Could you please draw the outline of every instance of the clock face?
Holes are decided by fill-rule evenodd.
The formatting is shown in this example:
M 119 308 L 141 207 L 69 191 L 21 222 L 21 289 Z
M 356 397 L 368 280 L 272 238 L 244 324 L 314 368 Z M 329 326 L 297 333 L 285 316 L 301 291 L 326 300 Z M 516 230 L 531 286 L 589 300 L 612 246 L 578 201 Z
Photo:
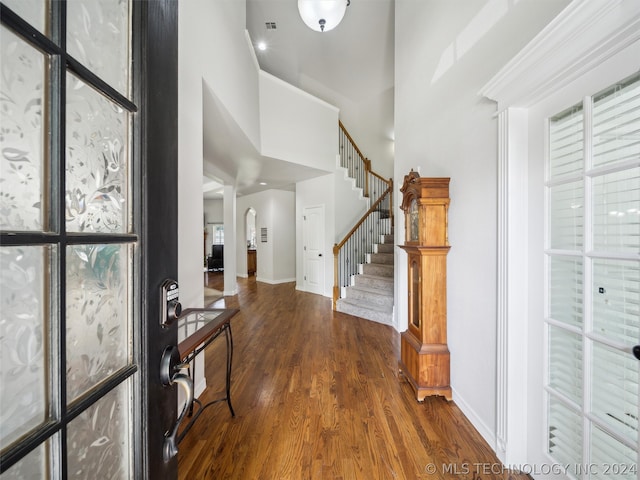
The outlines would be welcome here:
M 418 231 L 419 227 L 419 220 L 417 200 L 413 199 L 410 206 L 409 213 L 409 241 L 418 241 L 419 239 Z

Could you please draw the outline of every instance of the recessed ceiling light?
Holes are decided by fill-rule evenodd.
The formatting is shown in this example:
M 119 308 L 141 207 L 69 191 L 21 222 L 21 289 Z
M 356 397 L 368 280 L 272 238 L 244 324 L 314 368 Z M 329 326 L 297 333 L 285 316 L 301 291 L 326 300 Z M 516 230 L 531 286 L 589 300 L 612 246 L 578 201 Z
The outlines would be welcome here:
M 260 185 L 264 186 L 268 184 L 265 182 L 259 182 L 259 186 Z
M 265 42 L 259 42 L 257 46 L 258 49 L 262 51 L 266 50 L 267 48 L 267 46 Z

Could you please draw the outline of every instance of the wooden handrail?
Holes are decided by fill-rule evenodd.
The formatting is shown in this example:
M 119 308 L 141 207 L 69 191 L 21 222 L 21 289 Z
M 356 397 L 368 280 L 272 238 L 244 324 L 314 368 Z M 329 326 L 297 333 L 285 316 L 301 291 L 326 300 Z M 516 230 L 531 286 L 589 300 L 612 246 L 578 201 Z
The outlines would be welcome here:
M 363 162 L 366 158 L 359 149 L 354 141 L 340 120 L 339 121 L 339 126 L 347 138 L 351 143 L 356 151 L 363 160 Z
M 387 194 L 391 192 L 391 186 L 389 186 L 378 199 L 369 209 L 362 217 L 357 223 L 343 239 L 340 243 L 334 244 L 333 251 L 336 255 L 342 247 L 355 232 L 358 228 L 366 219 L 368 215 L 375 211 L 378 206 L 384 199 Z
M 367 217 L 373 213 L 385 198 L 389 195 L 391 203 L 392 195 L 392 184 L 387 187 L 387 188 L 374 204 L 373 204 L 357 223 L 343 239 L 340 243 L 334 245 L 333 249 L 334 259 L 334 281 L 332 305 L 334 311 L 336 308 L 336 303 L 340 296 L 340 290 L 338 274 L 339 266 L 339 254 L 341 249 L 346 243 L 355 233 L 362 224 L 366 221 Z M 391 215 L 391 224 L 393 227 L 393 218 Z
M 389 195 L 389 218 L 392 229 L 394 225 L 393 204 L 393 179 L 386 179 L 371 169 L 371 161 L 364 156 L 340 120 L 339 121 L 339 127 L 346 140 L 361 162 L 364 169 L 364 184 L 360 186 L 363 190 L 364 197 L 370 198 L 371 188 L 369 174 L 373 175 L 373 177 L 387 185 L 386 189 L 344 238 L 340 243 L 334 245 L 333 249 L 334 257 L 334 276 L 333 299 L 333 308 L 335 311 L 337 299 L 340 297 L 339 277 L 339 253 L 341 249 L 349 240 L 367 219 L 379 206 L 384 199 Z

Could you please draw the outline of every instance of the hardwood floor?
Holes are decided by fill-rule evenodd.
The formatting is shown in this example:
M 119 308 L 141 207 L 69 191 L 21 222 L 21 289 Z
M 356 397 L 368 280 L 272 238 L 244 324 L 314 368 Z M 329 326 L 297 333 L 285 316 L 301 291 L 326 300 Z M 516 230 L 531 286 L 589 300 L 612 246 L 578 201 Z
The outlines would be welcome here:
M 232 418 L 225 403 L 215 404 L 206 410 L 179 446 L 179 478 L 184 480 L 213 479 L 332 479 L 508 479 L 524 479 L 530 477 L 505 471 L 489 447 L 453 403 L 438 397 L 427 398 L 422 404 L 417 402 L 408 383 L 398 376 L 399 336 L 392 328 L 331 311 L 331 299 L 295 291 L 293 283 L 274 285 L 257 282 L 253 277 L 239 280 L 239 295 L 218 301 L 217 305 L 241 309 L 232 322 L 234 350 L 232 380 L 232 401 L 237 417 Z M 200 397 L 205 401 L 218 397 L 224 385 L 224 341 L 212 343 L 205 354 L 208 390 Z

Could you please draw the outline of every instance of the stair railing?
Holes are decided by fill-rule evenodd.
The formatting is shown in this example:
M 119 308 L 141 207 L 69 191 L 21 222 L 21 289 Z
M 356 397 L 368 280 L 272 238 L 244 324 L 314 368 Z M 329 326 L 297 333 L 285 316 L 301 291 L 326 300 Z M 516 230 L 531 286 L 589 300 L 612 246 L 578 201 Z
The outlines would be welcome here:
M 340 121 L 339 122 L 339 142 L 341 166 L 347 169 L 350 177 L 356 179 L 356 186 L 363 189 L 364 196 L 369 198 L 372 203 L 369 209 L 344 238 L 341 242 L 334 244 L 334 270 L 333 309 L 336 310 L 336 302 L 341 296 L 343 288 L 349 285 L 351 276 L 358 273 L 358 265 L 366 262 L 366 253 L 372 253 L 373 243 L 379 243 L 380 235 L 389 234 L 394 223 L 393 214 L 393 180 L 384 178 L 371 169 L 371 161 L 364 156 Z
M 366 253 L 372 253 L 373 243 L 379 243 L 381 236 L 390 233 L 389 227 L 393 225 L 393 220 L 389 213 L 392 209 L 392 180 L 390 179 L 385 190 L 345 237 L 342 241 L 333 245 L 334 263 L 333 309 L 336 310 L 336 302 L 342 295 L 342 288 L 349 286 L 351 277 L 358 273 L 358 265 L 366 262 Z M 385 222 L 389 223 L 388 227 Z
M 350 177 L 356 179 L 356 187 L 363 189 L 363 196 L 369 198 L 373 204 L 382 194 L 390 182 L 378 174 L 371 169 L 371 161 L 364 156 L 351 137 L 340 120 L 339 122 L 339 147 L 341 166 L 347 169 Z

